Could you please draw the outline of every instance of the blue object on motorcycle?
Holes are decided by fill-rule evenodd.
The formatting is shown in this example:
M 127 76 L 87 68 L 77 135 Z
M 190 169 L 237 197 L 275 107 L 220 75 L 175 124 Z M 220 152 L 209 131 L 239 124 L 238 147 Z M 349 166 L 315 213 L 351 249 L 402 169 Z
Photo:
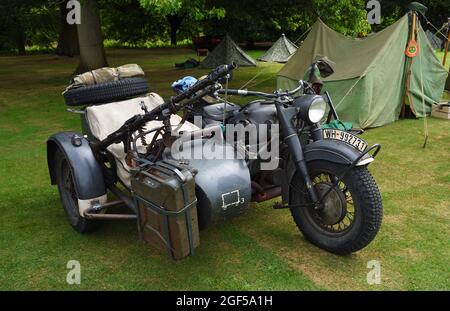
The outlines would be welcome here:
M 183 78 L 174 82 L 173 83 L 171 86 L 174 91 L 178 93 L 180 93 L 187 90 L 187 89 L 198 81 L 197 79 L 191 76 L 187 76 Z

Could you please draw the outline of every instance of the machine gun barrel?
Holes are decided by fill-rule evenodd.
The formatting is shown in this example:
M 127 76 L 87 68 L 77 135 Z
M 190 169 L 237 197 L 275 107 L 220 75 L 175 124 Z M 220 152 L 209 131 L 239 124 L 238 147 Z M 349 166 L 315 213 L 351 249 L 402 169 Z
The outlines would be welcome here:
M 220 78 L 224 77 L 237 67 L 233 61 L 231 64 L 225 65 L 221 65 L 211 72 L 210 72 L 206 78 L 197 82 L 184 92 L 178 95 L 173 97 L 165 103 L 142 115 L 136 115 L 128 120 L 116 131 L 107 136 L 104 140 L 92 143 L 91 146 L 95 149 L 100 150 L 104 150 L 112 144 L 117 143 L 124 142 L 129 138 L 130 134 L 135 132 L 141 128 L 145 124 L 150 121 L 156 120 L 161 117 L 164 110 L 169 109 L 171 113 L 175 113 L 180 106 L 177 104 L 186 99 L 199 92 L 195 98 L 201 97 L 217 90 L 219 88 L 215 85 Z M 187 102 L 191 102 L 193 99 L 191 99 Z

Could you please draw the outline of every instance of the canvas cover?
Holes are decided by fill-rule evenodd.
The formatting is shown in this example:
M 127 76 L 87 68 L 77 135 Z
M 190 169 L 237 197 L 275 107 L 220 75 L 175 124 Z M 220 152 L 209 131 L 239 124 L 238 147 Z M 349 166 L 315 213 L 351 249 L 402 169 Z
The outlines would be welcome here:
M 416 116 L 421 117 L 426 113 L 430 113 L 432 104 L 440 101 L 443 91 L 447 73 L 436 56 L 423 30 L 419 23 L 417 40 L 420 47 L 420 52 L 418 56 L 412 59 L 406 58 L 405 51 L 409 38 L 409 18 L 407 14 L 394 24 L 381 31 L 363 39 L 356 39 L 347 37 L 331 29 L 320 20 L 315 23 L 302 45 L 278 74 L 277 80 L 278 88 L 291 89 L 297 85 L 297 81 L 301 79 L 317 55 L 326 55 L 336 63 L 334 74 L 324 79 L 325 84 L 323 90 L 329 91 L 341 119 L 345 121 L 351 121 L 356 128 L 367 128 L 385 125 L 398 119 L 402 105 L 406 101 L 411 107 Z M 421 77 L 423 77 L 424 89 L 425 108 L 422 107 Z
M 233 41 L 229 35 L 226 35 L 224 39 L 220 43 L 212 52 L 207 55 L 200 65 L 200 68 L 215 68 L 220 65 L 229 64 L 233 61 L 239 66 L 256 66 L 256 62 L 248 55 Z
M 73 77 L 70 85 L 66 89 L 63 94 L 68 90 L 74 88 L 90 85 L 98 84 L 113 81 L 134 77 L 144 77 L 145 73 L 139 65 L 135 64 L 127 64 L 115 68 L 111 67 L 105 67 L 90 71 L 77 75 Z
M 284 63 L 288 61 L 290 57 L 294 54 L 298 47 L 293 43 L 283 34 L 282 35 L 263 56 L 258 59 L 260 61 Z
M 86 115 L 91 132 L 99 140 L 105 139 L 108 135 L 120 128 L 124 122 L 135 115 L 144 113 L 141 104 L 144 104 L 149 111 L 164 103 L 164 100 L 157 93 L 149 93 L 148 95 L 134 98 L 122 101 L 109 103 L 101 105 L 90 106 L 86 108 Z M 107 149 L 115 158 L 117 166 L 117 174 L 120 179 L 127 187 L 131 187 L 131 181 L 130 168 L 126 162 L 126 155 L 124 151 L 123 143 L 111 144 Z M 191 123 L 186 121 L 177 131 L 191 132 L 200 128 Z M 163 125 L 162 121 L 158 121 L 154 120 L 146 123 L 145 128 L 149 130 Z M 176 126 L 181 122 L 182 118 L 177 115 L 171 115 L 170 121 L 172 125 Z M 145 149 L 140 139 L 136 141 L 139 152 L 144 153 Z M 151 143 L 154 133 L 150 133 L 146 135 L 146 141 Z

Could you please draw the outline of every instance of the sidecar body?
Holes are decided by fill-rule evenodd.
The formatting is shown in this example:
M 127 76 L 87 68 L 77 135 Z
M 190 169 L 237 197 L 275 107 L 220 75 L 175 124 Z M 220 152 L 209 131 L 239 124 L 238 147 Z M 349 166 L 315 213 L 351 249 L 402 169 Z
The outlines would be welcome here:
M 137 219 L 141 234 L 146 224 L 139 220 L 149 215 L 143 215 L 139 207 L 139 203 L 134 194 L 133 186 L 145 179 L 138 173 L 150 174 L 150 179 L 169 184 L 166 188 L 182 192 L 186 177 L 180 172 L 191 171 L 194 182 L 196 212 L 189 215 L 196 214 L 198 225 L 202 228 L 218 223 L 243 212 L 251 200 L 251 183 L 249 171 L 244 160 L 233 158 L 214 160 L 207 155 L 197 158 L 177 155 L 168 148 L 164 152 L 164 163 L 152 163 L 151 161 L 130 165 L 122 143 L 111 144 L 105 151 L 92 148 L 92 143 L 103 139 L 123 125 L 125 121 L 137 114 L 143 114 L 145 109 L 150 110 L 163 103 L 162 98 L 153 92 L 141 96 L 116 102 L 95 105 L 88 105 L 79 110 L 73 111 L 81 115 L 82 133 L 70 131 L 54 134 L 47 140 L 47 156 L 51 182 L 58 185 L 62 203 L 73 198 L 72 211 L 66 211 L 66 215 L 77 213 L 80 218 L 72 217 L 71 225 L 76 229 L 80 222 L 101 219 Z M 169 120 L 178 133 L 192 132 L 201 130 L 193 124 L 185 121 L 180 127 L 178 125 L 182 119 L 177 115 L 172 115 Z M 151 211 L 170 220 L 170 216 L 184 217 L 188 207 L 181 207 L 177 212 L 169 212 L 171 206 L 158 206 Z M 144 154 L 146 150 L 144 144 L 153 140 L 156 132 L 151 132 L 135 142 L 138 151 Z M 203 146 L 209 139 L 201 136 L 183 143 L 183 148 Z M 147 184 L 144 201 L 151 204 L 154 197 L 160 197 L 156 186 L 155 191 Z M 110 213 L 109 208 L 121 204 L 130 208 L 131 213 L 127 214 Z M 171 178 L 163 180 L 151 168 L 153 164 L 162 167 Z M 151 129 L 161 127 L 162 121 L 152 121 L 145 124 L 146 133 Z M 224 152 L 233 147 L 224 143 L 216 143 L 215 151 L 222 148 Z M 68 167 L 68 177 L 60 172 L 65 162 Z M 160 230 L 173 233 L 171 221 L 166 223 L 168 230 Z M 108 189 L 116 196 L 112 201 L 107 193 Z M 162 233 L 161 238 L 166 245 L 169 239 Z M 178 179 L 181 185 L 175 186 L 172 181 Z M 69 195 L 64 195 L 63 191 L 69 191 Z M 202 152 L 209 152 L 205 147 Z M 138 182 L 137 176 L 141 176 Z

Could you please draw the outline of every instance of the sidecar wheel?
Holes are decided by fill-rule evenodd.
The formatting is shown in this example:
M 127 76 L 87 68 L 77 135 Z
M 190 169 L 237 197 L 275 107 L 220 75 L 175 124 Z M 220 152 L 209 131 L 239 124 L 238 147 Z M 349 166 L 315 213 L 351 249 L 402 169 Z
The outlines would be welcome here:
M 295 207 L 295 205 L 304 205 L 310 202 L 303 179 L 300 174 L 295 174 L 291 183 L 290 196 L 291 213 L 299 229 L 309 241 L 321 248 L 339 255 L 346 255 L 364 248 L 373 240 L 380 229 L 383 211 L 380 192 L 374 179 L 366 167 L 354 167 L 345 177 L 333 191 L 327 196 L 325 207 L 320 213 L 312 207 Z M 320 198 L 330 187 L 335 177 L 340 176 L 347 167 L 324 161 L 315 161 L 308 164 L 312 180 Z
M 80 233 L 86 233 L 94 231 L 101 225 L 101 221 L 97 220 L 87 219 L 80 215 L 78 207 L 78 198 L 76 193 L 70 164 L 64 154 L 58 149 L 55 159 L 57 182 L 61 203 L 64 209 L 67 219 L 74 230 Z

